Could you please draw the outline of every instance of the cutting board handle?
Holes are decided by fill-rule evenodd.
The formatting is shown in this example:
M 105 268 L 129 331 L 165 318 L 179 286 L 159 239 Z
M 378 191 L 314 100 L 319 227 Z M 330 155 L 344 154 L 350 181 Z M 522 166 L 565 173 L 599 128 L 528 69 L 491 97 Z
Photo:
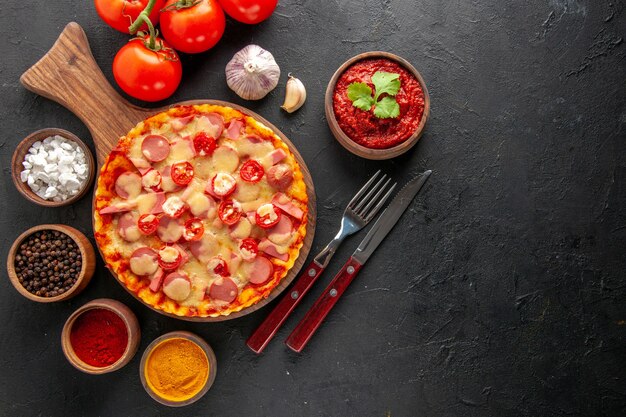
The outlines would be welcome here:
M 146 117 L 149 111 L 133 105 L 120 96 L 108 82 L 92 55 L 86 35 L 80 25 L 74 22 L 69 22 L 51 49 L 35 64 L 21 75 L 20 81 L 27 89 L 57 102 L 70 110 L 84 122 L 92 134 L 99 164 L 103 162 L 109 152 L 115 145 L 119 137 L 127 133 L 138 121 Z

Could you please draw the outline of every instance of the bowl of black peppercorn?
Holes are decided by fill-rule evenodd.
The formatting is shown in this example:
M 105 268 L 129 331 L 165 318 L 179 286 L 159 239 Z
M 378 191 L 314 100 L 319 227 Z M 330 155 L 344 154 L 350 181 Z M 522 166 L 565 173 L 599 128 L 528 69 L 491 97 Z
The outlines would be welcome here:
M 7 261 L 7 271 L 11 282 L 18 292 L 25 297 L 33 301 L 46 303 L 61 301 L 71 298 L 79 293 L 87 286 L 95 270 L 96 260 L 93 247 L 85 235 L 73 227 L 57 224 L 44 224 L 28 229 L 17 238 L 11 247 Z

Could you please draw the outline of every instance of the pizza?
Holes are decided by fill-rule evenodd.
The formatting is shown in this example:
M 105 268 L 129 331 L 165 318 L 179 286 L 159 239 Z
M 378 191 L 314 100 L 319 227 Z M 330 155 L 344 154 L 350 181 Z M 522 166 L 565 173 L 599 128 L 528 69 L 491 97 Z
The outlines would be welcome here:
M 274 131 L 252 117 L 230 107 L 208 104 L 172 107 L 141 122 L 119 140 L 101 168 L 94 197 L 94 233 L 106 265 L 121 284 L 146 304 L 165 313 L 183 317 L 212 317 L 225 316 L 248 307 L 267 297 L 287 274 L 298 256 L 306 234 L 308 200 L 306 187 L 299 164 L 287 146 Z

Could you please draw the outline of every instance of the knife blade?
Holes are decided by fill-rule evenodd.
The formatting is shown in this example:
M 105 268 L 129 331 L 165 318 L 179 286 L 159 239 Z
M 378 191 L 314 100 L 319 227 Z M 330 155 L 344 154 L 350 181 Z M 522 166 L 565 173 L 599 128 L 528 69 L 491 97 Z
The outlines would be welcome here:
M 392 229 L 431 174 L 432 170 L 428 170 L 417 177 L 408 182 L 397 194 L 389 205 L 381 215 L 353 254 L 327 287 L 287 339 L 286 344 L 289 348 L 297 352 L 301 351 L 321 324 L 330 311 L 358 273 L 361 268 Z
M 365 263 L 395 225 L 401 216 L 410 204 L 413 199 L 421 189 L 432 172 L 428 170 L 410 181 L 400 190 L 379 217 L 366 236 L 353 254 L 352 257 L 358 261 L 361 265 Z

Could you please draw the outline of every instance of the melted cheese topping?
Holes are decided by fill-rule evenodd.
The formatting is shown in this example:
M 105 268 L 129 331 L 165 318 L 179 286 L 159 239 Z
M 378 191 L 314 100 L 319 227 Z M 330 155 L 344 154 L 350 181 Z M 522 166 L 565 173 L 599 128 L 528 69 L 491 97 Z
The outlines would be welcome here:
M 171 216 L 173 216 L 183 208 L 185 204 L 183 200 L 178 196 L 175 195 L 168 197 L 162 206 L 165 213 Z
M 183 231 L 183 227 L 178 223 L 174 221 L 170 221 L 165 228 L 161 223 L 157 230 L 158 235 L 164 242 L 168 243 L 172 243 L 178 241 L 182 236 Z
M 143 187 L 149 190 L 150 189 L 154 187 L 158 187 L 160 185 L 161 181 L 161 176 L 160 172 L 154 169 L 152 169 L 147 172 L 146 172 L 142 178 L 142 183 Z
M 132 272 L 140 276 L 150 275 L 156 272 L 158 264 L 154 256 L 149 254 L 142 254 L 144 255 L 131 257 L 130 262 L 130 268 Z
M 241 202 L 249 202 L 258 199 L 261 192 L 261 187 L 257 186 L 256 184 L 252 184 L 244 181 L 240 181 L 237 183 L 237 187 L 233 195 L 233 198 Z
M 125 192 L 128 196 L 128 200 L 136 198 L 142 191 L 142 187 L 141 178 L 137 175 L 133 173 L 123 173 L 117 178 L 116 183 L 116 187 L 118 187 Z
M 125 240 L 129 242 L 134 242 L 138 240 L 142 237 L 142 235 L 138 227 L 135 222 L 135 224 L 129 226 L 125 228 L 119 228 L 119 233 L 121 237 Z
M 172 192 L 178 189 L 178 185 L 172 180 L 171 175 L 163 175 L 163 171 L 161 171 L 161 189 L 165 192 Z
M 277 214 L 273 204 L 262 204 L 256 211 L 259 216 L 263 218 L 267 216 L 267 223 L 271 223 L 273 222 L 278 218 L 278 214 Z
M 216 205 L 215 203 L 210 201 L 208 197 L 203 194 L 195 192 L 187 199 L 187 203 L 192 214 L 197 217 L 203 215 Z
M 214 152 L 212 157 L 214 169 L 218 171 L 230 172 L 234 172 L 237 168 L 240 160 L 237 150 L 236 150 L 229 146 L 218 146 Z
M 166 246 L 160 250 L 159 251 L 159 256 L 161 260 L 165 263 L 172 263 L 176 261 L 180 255 L 180 252 L 175 248 L 171 246 Z
M 225 195 L 236 185 L 236 181 L 233 176 L 223 172 L 220 172 L 216 174 L 214 179 L 212 183 L 214 192 L 218 195 Z
M 233 238 L 239 239 L 243 239 L 249 237 L 252 231 L 252 225 L 250 221 L 246 218 L 242 218 L 235 226 L 230 233 Z
M 187 279 L 181 278 L 175 278 L 163 286 L 163 292 L 170 298 L 177 301 L 184 301 L 189 295 L 191 291 L 191 283 Z
M 166 161 L 166 166 L 168 163 L 175 163 L 185 161 L 189 161 L 194 158 L 195 153 L 193 149 L 193 143 L 189 140 L 181 139 L 174 142 L 171 146 L 170 153 Z
M 245 120 L 243 132 L 239 138 L 232 140 L 223 135 L 217 139 L 218 146 L 212 156 L 193 156 L 193 143 L 190 139 L 199 131 L 215 132 L 216 128 L 204 116 L 197 116 L 179 131 L 173 131 L 169 123 L 152 123 L 151 119 L 167 120 L 166 112 L 140 123 L 125 137 L 120 140 L 127 157 L 146 162 L 153 169 L 160 171 L 175 162 L 186 160 L 194 166 L 194 178 L 191 184 L 183 189 L 174 188 L 165 195 L 169 198 L 175 196 L 188 203 L 190 214 L 183 214 L 181 224 L 192 214 L 196 216 L 209 208 L 209 217 L 201 219 L 205 228 L 198 260 L 194 254 L 178 270 L 187 274 L 191 283 L 187 284 L 189 291 L 185 298 L 181 300 L 182 294 L 163 289 L 165 295 L 179 298 L 176 304 L 149 290 L 142 280 L 113 269 L 128 288 L 149 304 L 170 313 L 181 314 L 178 306 L 200 307 L 198 315 L 220 315 L 219 309 L 228 309 L 229 303 L 217 300 L 208 299 L 204 294 L 217 277 L 207 272 L 207 263 L 212 256 L 221 255 L 231 266 L 230 277 L 236 284 L 240 291 L 235 310 L 230 309 L 225 311 L 237 311 L 258 301 L 258 297 L 257 289 L 248 289 L 249 262 L 241 262 L 238 240 L 245 237 L 252 236 L 260 240 L 269 236 L 266 231 L 253 225 L 244 217 L 232 230 L 215 217 L 216 204 L 203 194 L 204 189 L 214 175 L 219 172 L 231 174 L 237 185 L 236 191 L 229 197 L 242 204 L 241 208 L 247 213 L 269 203 L 277 191 L 269 185 L 265 175 L 258 183 L 250 184 L 240 179 L 238 170 L 242 163 L 250 158 L 256 160 L 268 171 L 272 166 L 271 152 L 277 149 L 285 149 L 287 156 L 282 162 L 294 168 L 294 181 L 285 194 L 306 201 L 306 189 L 294 157 L 283 143 L 277 142 L 277 146 L 270 140 L 251 140 L 246 137 L 246 132 L 257 133 L 263 136 L 274 134 L 270 130 L 246 116 L 231 109 L 233 115 L 216 110 L 220 106 L 197 106 L 207 112 L 214 111 L 224 115 L 226 123 L 233 117 Z M 170 153 L 163 162 L 147 162 L 141 152 L 142 139 L 151 134 L 163 135 L 170 144 Z M 128 258 L 134 249 L 147 245 L 155 249 L 163 245 L 156 236 L 144 236 L 142 242 L 128 243 L 113 239 L 109 246 Z M 177 242 L 182 234 L 182 226 L 173 220 L 166 228 L 160 226 L 157 235 L 165 242 Z M 143 193 L 135 199 L 137 214 L 150 213 L 157 201 L 156 193 Z M 268 288 L 274 288 L 294 262 L 300 246 L 296 246 L 288 263 L 271 259 L 274 264 L 283 267 L 276 281 L 268 281 Z M 302 224 L 291 240 L 302 239 L 306 224 Z M 102 224 L 96 211 L 95 228 L 96 235 Z M 276 245 L 278 253 L 288 253 L 290 248 Z M 167 180 L 166 176 L 162 181 L 162 188 Z M 182 197 L 186 190 L 190 190 L 186 197 Z M 98 237 L 100 249 L 104 247 Z M 115 197 L 107 206 L 116 202 Z M 108 262 L 107 251 L 103 251 Z M 203 314 L 207 309 L 212 312 Z M 250 253 L 241 253 L 247 257 Z
M 138 196 L 135 200 L 137 204 L 137 210 L 139 213 L 141 215 L 150 213 L 156 203 L 157 199 L 157 195 L 154 193 L 145 193 Z

